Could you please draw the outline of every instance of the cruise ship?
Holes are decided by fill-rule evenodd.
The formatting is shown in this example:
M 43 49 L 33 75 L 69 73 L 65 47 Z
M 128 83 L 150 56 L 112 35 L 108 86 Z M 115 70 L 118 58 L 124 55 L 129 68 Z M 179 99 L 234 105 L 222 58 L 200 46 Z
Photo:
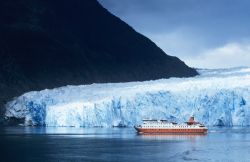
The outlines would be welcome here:
M 138 133 L 188 133 L 186 134 L 193 133 L 203 134 L 207 133 L 208 129 L 207 127 L 200 123 L 195 121 L 194 118 L 195 117 L 189 117 L 191 118 L 187 122 L 179 124 L 174 122 L 170 122 L 166 120 L 143 120 L 143 121 L 142 125 L 135 126 L 135 130 L 136 129 Z

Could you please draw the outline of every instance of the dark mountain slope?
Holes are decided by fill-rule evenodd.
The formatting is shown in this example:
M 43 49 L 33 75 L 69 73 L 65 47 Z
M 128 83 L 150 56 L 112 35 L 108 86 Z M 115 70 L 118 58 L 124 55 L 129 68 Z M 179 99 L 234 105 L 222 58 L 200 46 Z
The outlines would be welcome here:
M 162 78 L 175 77 L 187 77 L 197 75 L 197 73 L 194 69 L 190 68 L 177 58 L 173 57 L 167 55 L 151 41 L 147 38 L 133 30 L 132 28 L 118 18 L 112 15 L 95 0 L 76 0 L 72 1 L 66 0 L 2 0 L 0 3 L 0 75 L 0 87 L 1 95 L 0 102 L 3 103 L 13 97 L 28 91 L 62 86 L 70 84 L 84 84 L 100 82 L 115 82 L 138 81 Z

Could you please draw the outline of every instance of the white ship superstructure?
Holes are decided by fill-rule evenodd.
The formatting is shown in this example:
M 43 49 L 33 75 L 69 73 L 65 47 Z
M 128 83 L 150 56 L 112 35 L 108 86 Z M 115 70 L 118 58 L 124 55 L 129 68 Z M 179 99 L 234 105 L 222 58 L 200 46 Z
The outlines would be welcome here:
M 143 120 L 143 121 L 142 125 L 135 126 L 135 129 L 140 133 L 206 133 L 208 129 L 202 124 L 194 121 L 194 117 L 191 117 L 188 122 L 184 123 L 178 124 L 174 122 L 170 122 L 166 120 Z

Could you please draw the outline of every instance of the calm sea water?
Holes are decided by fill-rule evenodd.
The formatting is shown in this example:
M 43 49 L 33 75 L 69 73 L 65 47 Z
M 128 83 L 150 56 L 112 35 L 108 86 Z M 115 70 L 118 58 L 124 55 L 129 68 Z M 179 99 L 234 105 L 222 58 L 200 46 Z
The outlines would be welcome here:
M 43 161 L 107 161 L 112 162 L 127 161 L 167 161 L 171 162 L 186 161 L 222 161 L 229 162 L 250 161 L 250 128 L 210 128 L 208 135 L 137 135 L 134 129 L 130 128 L 90 128 L 49 128 L 27 127 L 5 127 L 0 129 L 0 161 L 30 161 L 32 162 Z

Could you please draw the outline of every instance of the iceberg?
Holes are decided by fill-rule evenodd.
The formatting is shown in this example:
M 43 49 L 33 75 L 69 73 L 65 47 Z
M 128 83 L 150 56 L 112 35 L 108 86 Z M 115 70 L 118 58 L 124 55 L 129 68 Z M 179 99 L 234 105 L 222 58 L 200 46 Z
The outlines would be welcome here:
M 215 70 L 202 69 L 198 70 L 201 75 L 189 78 L 174 78 L 140 82 L 116 83 L 112 83 L 72 86 L 70 85 L 63 87 L 52 89 L 47 89 L 40 91 L 34 91 L 26 93 L 14 99 L 6 104 L 6 110 L 5 117 L 23 119 L 25 125 L 58 126 L 95 127 L 132 126 L 139 123 L 144 119 L 165 119 L 177 122 L 185 122 L 191 115 L 195 116 L 196 120 L 210 126 L 218 125 L 223 126 L 250 126 L 250 68 L 244 67 L 239 68 L 223 69 L 213 69 Z

